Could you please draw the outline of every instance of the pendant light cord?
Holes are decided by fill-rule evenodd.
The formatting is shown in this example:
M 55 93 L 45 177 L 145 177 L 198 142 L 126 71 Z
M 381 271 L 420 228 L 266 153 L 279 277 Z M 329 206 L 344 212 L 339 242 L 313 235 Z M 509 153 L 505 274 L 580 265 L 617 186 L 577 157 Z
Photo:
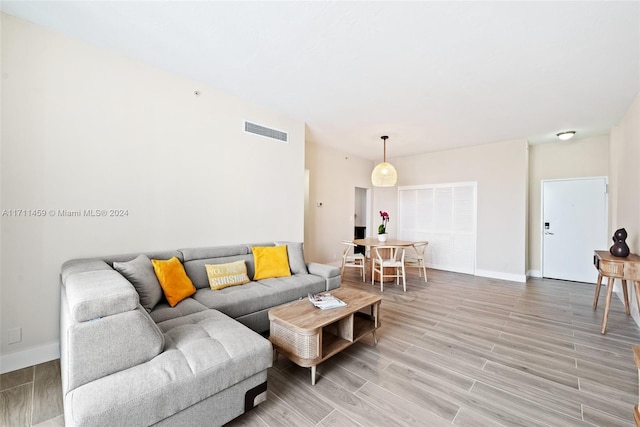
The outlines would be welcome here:
M 386 141 L 388 138 L 388 136 L 384 136 L 380 137 L 383 139 L 383 162 L 387 163 L 386 162 Z

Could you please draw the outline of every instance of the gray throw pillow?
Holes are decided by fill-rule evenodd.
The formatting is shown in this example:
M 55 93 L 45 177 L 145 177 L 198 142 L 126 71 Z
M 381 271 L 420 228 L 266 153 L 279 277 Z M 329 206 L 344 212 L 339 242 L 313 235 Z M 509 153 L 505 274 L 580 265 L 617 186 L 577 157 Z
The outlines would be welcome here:
M 289 263 L 290 270 L 292 274 L 308 274 L 303 252 L 303 243 L 299 242 L 275 242 L 276 245 L 287 245 L 287 252 Z
M 162 298 L 164 294 L 156 275 L 150 259 L 146 255 L 142 254 L 133 260 L 126 262 L 114 262 L 113 265 L 116 270 L 132 283 L 139 295 L 140 303 L 147 311 L 151 311 Z

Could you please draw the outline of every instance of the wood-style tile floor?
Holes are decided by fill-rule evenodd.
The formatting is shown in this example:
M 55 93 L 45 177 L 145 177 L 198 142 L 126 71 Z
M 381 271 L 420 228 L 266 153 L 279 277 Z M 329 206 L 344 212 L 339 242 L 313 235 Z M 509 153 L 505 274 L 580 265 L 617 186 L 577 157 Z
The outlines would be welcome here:
M 570 426 L 574 425 L 633 426 L 633 407 L 638 401 L 638 372 L 632 357 L 631 345 L 640 344 L 640 330 L 629 316 L 625 315 L 623 303 L 616 297 L 610 313 L 607 334 L 600 334 L 604 300 L 603 292 L 596 312 L 592 308 L 595 285 L 552 280 L 531 279 L 525 284 L 431 270 L 426 285 L 412 268 L 406 294 L 395 285 L 385 285 L 381 307 L 381 327 L 378 331 L 379 344 L 375 347 L 371 338 L 364 339 L 319 366 L 317 384 L 311 387 L 308 369 L 299 368 L 280 356 L 268 378 L 269 399 L 254 410 L 229 424 L 233 426 L 436 426 L 447 425 L 470 426 Z M 379 293 L 379 288 L 358 280 L 358 271 L 347 269 L 344 285 Z
M 30 426 L 49 427 L 64 426 L 64 421 L 62 416 L 63 410 L 61 387 L 60 366 L 59 359 L 0 375 L 0 426 L 6 427 Z
M 252 411 L 231 422 L 228 426 L 442 426 L 570 426 L 574 425 L 633 426 L 633 405 L 638 402 L 638 377 L 630 346 L 640 343 L 640 330 L 625 312 L 622 304 L 616 297 L 610 313 L 607 334 L 600 334 L 605 292 L 601 292 L 601 299 L 597 312 L 592 309 L 594 285 L 532 278 L 525 284 L 431 270 L 426 284 L 411 270 L 405 294 L 400 287 L 385 286 L 381 310 L 382 327 L 378 331 L 377 347 L 369 336 L 319 366 L 317 384 L 311 387 L 308 369 L 297 367 L 281 356 L 268 374 L 268 400 Z M 54 361 L 1 376 L 0 406 L 2 426 L 63 426 L 58 362 Z M 357 272 L 347 270 L 344 285 L 378 293 L 380 288 L 358 281 Z

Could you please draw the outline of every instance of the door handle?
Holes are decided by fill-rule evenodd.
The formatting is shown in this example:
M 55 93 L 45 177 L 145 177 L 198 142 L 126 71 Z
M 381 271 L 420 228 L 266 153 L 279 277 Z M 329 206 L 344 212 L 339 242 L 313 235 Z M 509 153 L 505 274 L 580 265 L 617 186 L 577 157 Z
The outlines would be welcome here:
M 545 232 L 544 234 L 547 235 L 554 235 L 554 233 L 546 231 Z

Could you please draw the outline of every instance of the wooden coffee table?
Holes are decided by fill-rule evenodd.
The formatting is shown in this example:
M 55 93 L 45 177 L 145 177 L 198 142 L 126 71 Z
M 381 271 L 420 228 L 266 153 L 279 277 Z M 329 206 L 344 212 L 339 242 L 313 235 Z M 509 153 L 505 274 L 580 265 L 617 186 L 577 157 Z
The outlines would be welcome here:
M 348 304 L 343 307 L 323 310 L 315 307 L 307 298 L 271 309 L 268 314 L 270 322 L 270 340 L 274 346 L 274 362 L 279 352 L 301 367 L 311 367 L 311 383 L 315 386 L 317 365 L 371 333 L 377 345 L 376 329 L 380 326 L 379 311 L 381 300 L 379 295 L 348 288 L 338 288 L 330 293 Z

